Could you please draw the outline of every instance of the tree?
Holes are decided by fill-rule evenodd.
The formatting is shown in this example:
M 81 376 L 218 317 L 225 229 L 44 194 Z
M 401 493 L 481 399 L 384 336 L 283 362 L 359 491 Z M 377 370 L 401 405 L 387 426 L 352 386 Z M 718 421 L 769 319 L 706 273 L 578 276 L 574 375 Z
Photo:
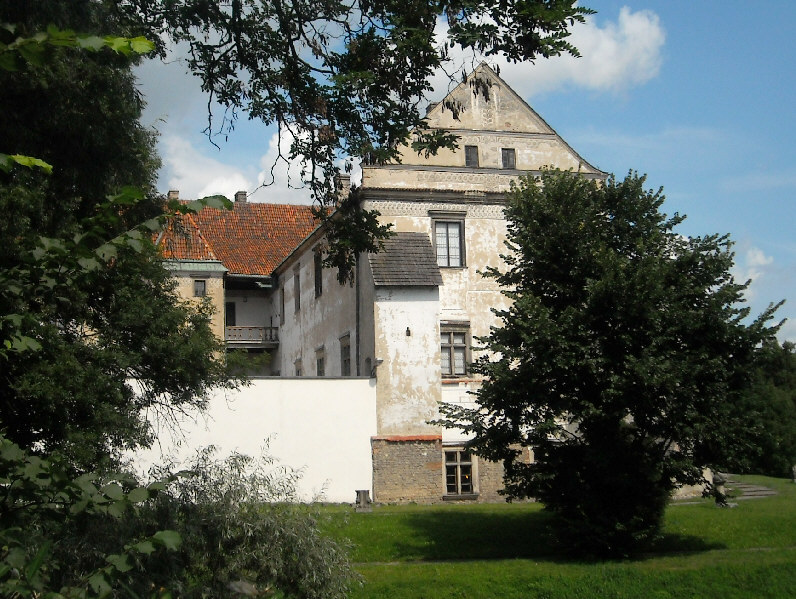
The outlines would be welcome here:
M 718 449 L 733 441 L 724 437 L 734 402 L 749 380 L 757 347 L 776 331 L 766 325 L 776 307 L 771 307 L 749 325 L 744 320 L 749 310 L 741 305 L 745 285 L 736 283 L 730 274 L 733 257 L 728 236 L 683 237 L 673 230 L 684 218 L 662 214 L 663 193 L 644 190 L 644 178 L 633 174 L 621 181 L 590 182 L 570 172 L 548 171 L 537 178 L 522 178 L 509 199 L 505 214 L 509 223 L 505 272 L 492 268 L 485 275 L 497 281 L 513 305 L 497 312 L 502 324 L 479 342 L 489 351 L 473 367 L 485 377 L 473 410 L 447 408 L 448 426 L 462 426 L 475 436 L 471 446 L 480 456 L 504 463 L 508 497 L 536 497 L 556 515 L 558 539 L 575 552 L 622 556 L 637 550 L 658 533 L 667 499 L 678 485 L 702 482 L 702 469 L 720 456 Z M 519 446 L 532 446 L 535 460 L 531 464 L 518 462 Z
M 796 463 L 796 348 L 793 343 L 772 341 L 763 345 L 758 351 L 752 384 L 740 397 L 736 410 L 740 426 L 738 437 L 746 440 L 744 453 L 738 456 L 731 464 L 735 471 L 755 473 L 783 477 L 792 475 L 792 468 Z
M 224 346 L 209 331 L 209 306 L 194 307 L 179 302 L 173 284 L 149 239 L 152 230 L 133 228 L 164 211 L 163 202 L 154 191 L 157 161 L 153 134 L 138 123 L 142 104 L 131 72 L 133 39 L 91 35 L 113 26 L 96 2 L 50 3 L 20 6 L 16 3 L 1 4 L 0 22 L 13 21 L 0 30 L 0 129 L 3 133 L 3 170 L 0 174 L 0 285 L 0 331 L 3 343 L 0 374 L 0 425 L 11 440 L 26 449 L 47 453 L 60 449 L 76 468 L 97 469 L 111 462 L 116 450 L 144 445 L 152 441 L 146 412 L 202 407 L 212 386 L 235 386 L 222 359 Z M 48 24 L 70 19 L 89 33 L 81 36 Z M 25 162 L 11 156 L 36 157 L 31 166 L 54 165 L 50 168 L 24 169 Z M 134 185 L 141 191 L 133 192 L 124 185 Z

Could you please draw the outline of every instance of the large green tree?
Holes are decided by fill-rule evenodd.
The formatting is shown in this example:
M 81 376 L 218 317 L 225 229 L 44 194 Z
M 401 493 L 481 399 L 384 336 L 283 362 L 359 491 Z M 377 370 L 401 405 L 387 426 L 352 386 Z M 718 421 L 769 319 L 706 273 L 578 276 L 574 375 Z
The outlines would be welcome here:
M 733 281 L 731 243 L 727 236 L 684 237 L 674 230 L 684 217 L 662 214 L 663 194 L 644 190 L 644 178 L 630 174 L 625 180 L 589 181 L 570 172 L 548 171 L 538 178 L 523 178 L 510 196 L 505 214 L 509 224 L 505 270 L 490 269 L 487 273 L 512 301 L 510 308 L 496 312 L 502 323 L 480 342 L 490 351 L 473 366 L 485 379 L 476 396 L 477 407 L 470 410 L 448 408 L 449 425 L 460 425 L 474 434 L 473 449 L 481 456 L 505 463 L 508 496 L 539 498 L 556 516 L 558 538 L 573 550 L 600 555 L 623 555 L 637 550 L 658 533 L 665 505 L 676 486 L 702 482 L 702 468 L 724 458 L 738 394 L 748 385 L 758 346 L 775 332 L 766 326 L 774 307 L 749 324 L 742 296 L 745 286 Z M 535 460 L 528 464 L 518 460 L 520 446 L 533 447 Z
M 3 344 L 0 354 L 0 427 L 20 446 L 42 452 L 63 451 L 80 468 L 95 468 L 110 460 L 115 449 L 144 445 L 152 441 L 146 414 L 202 407 L 212 386 L 233 384 L 221 357 L 224 348 L 209 330 L 210 307 L 181 304 L 174 290 L 174 282 L 163 267 L 146 234 L 122 235 L 164 208 L 154 189 L 158 160 L 154 150 L 154 135 L 138 123 L 142 104 L 131 70 L 135 54 L 110 51 L 114 41 L 64 34 L 63 25 L 72 25 L 87 33 L 124 33 L 99 2 L 0 3 L 0 7 L 0 38 L 3 65 L 0 69 L 0 128 L 4 158 L 0 175 L 0 329 Z M 40 168 L 30 169 L 5 159 L 11 155 L 32 156 L 53 166 L 50 172 Z M 98 47 L 93 53 L 81 48 L 81 44 Z M 136 186 L 135 194 L 124 186 Z

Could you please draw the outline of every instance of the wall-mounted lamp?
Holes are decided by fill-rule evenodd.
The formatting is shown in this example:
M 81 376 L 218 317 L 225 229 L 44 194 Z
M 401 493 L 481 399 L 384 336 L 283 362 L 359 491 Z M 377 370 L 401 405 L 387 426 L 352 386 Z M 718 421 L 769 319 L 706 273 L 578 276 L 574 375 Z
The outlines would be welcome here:
M 406 330 L 406 335 L 407 337 L 411 336 L 411 331 L 409 327 L 407 327 Z
M 383 363 L 383 359 L 375 359 L 371 370 L 370 377 L 372 378 L 376 378 L 376 374 L 378 366 L 379 366 Z

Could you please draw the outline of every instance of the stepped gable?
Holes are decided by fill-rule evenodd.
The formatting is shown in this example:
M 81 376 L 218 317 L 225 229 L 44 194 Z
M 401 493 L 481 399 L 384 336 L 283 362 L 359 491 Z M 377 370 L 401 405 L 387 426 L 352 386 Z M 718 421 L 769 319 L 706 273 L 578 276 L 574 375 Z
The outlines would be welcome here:
M 208 242 L 217 257 L 232 274 L 267 276 L 271 274 L 277 265 L 287 256 L 318 226 L 310 206 L 299 205 L 235 202 L 233 210 L 203 209 L 192 217 L 202 235 Z

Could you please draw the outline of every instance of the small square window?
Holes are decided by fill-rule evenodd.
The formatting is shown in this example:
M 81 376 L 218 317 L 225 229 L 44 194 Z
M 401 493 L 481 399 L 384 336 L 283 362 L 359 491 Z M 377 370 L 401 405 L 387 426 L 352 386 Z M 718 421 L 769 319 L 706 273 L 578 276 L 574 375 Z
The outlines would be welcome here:
M 193 291 L 194 297 L 206 297 L 206 280 L 196 279 L 198 280 L 194 280 Z
M 510 149 L 504 148 L 501 150 L 502 160 L 502 165 L 504 169 L 516 169 L 516 156 L 515 149 Z
M 465 166 L 470 167 L 479 167 L 479 161 L 478 146 L 470 145 L 465 145 Z

